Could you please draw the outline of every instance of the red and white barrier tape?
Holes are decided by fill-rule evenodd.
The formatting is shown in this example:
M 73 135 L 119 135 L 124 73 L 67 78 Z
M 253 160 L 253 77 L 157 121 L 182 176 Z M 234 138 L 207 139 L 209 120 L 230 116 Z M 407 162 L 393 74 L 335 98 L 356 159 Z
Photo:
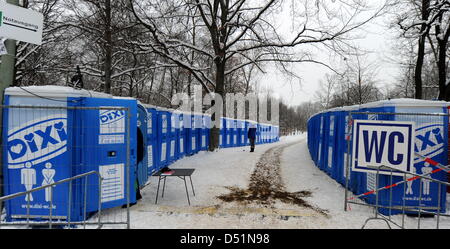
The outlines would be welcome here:
M 349 200 L 354 200 L 354 199 L 370 195 L 380 191 L 392 188 L 400 185 L 404 183 L 414 181 L 426 176 L 442 171 L 447 171 L 445 172 L 450 173 L 450 165 L 448 166 L 444 166 L 441 164 L 429 158 L 428 158 L 416 153 L 418 156 L 424 159 L 424 161 L 438 168 L 429 173 L 428 173 L 418 176 L 413 177 L 397 183 L 391 185 L 385 186 L 376 190 L 372 190 L 363 194 L 361 194 L 357 196 L 346 199 Z

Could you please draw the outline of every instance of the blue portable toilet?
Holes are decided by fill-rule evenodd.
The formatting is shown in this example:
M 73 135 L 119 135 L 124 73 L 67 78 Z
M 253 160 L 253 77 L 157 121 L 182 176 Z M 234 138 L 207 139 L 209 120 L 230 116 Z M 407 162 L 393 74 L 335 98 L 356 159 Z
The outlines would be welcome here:
M 275 128 L 275 142 L 281 141 L 280 140 L 280 126 L 277 125 Z
M 202 135 L 203 127 L 203 114 L 201 113 L 196 113 L 194 116 L 194 128 L 196 133 L 195 140 L 196 138 L 196 142 L 195 153 L 198 153 L 202 148 L 202 141 L 203 133 Z M 205 144 L 206 142 L 206 136 L 205 138 Z
M 244 128 L 243 133 L 244 137 L 244 141 L 243 145 L 245 146 L 249 145 L 248 134 L 248 132 L 250 121 L 246 120 L 244 122 Z
M 273 126 L 273 130 L 274 142 L 278 142 L 279 134 L 279 126 Z
M 169 142 L 170 146 L 169 159 L 169 164 L 171 164 L 177 160 L 178 158 L 177 144 L 178 140 L 178 131 L 177 127 L 176 129 L 178 116 L 171 111 L 168 111 L 170 119 L 170 123 Z
M 326 173 L 331 176 L 332 176 L 332 174 L 335 162 L 334 163 L 335 155 L 335 137 L 336 139 L 335 133 L 336 131 L 335 126 L 337 122 L 335 120 L 336 116 L 335 115 L 334 110 L 329 110 L 328 114 L 329 120 L 328 141 L 327 151 L 328 155 L 327 164 L 325 168 Z
M 261 144 L 261 124 L 259 123 L 257 123 L 257 127 L 256 136 L 255 144 Z
M 138 103 L 137 114 L 137 128 L 138 126 L 137 133 L 137 154 L 136 158 L 137 164 L 137 173 L 138 183 L 141 188 L 145 186 L 148 180 L 148 154 L 147 150 L 148 146 L 148 139 L 147 141 L 148 136 L 147 131 L 148 133 L 148 114 L 145 107 L 140 103 Z
M 329 139 L 329 131 L 330 127 L 329 123 L 330 121 L 329 117 L 329 113 L 328 111 L 324 113 L 323 114 L 323 136 L 322 143 L 323 141 L 322 150 L 322 161 L 320 165 L 319 166 L 320 169 L 325 172 L 328 166 L 329 156 L 329 151 L 328 147 Z
M 178 115 L 178 120 L 179 120 L 178 124 L 179 134 L 178 150 L 179 158 L 183 158 L 186 154 L 187 142 L 186 136 L 187 132 L 185 127 L 187 126 L 186 121 L 187 120 L 189 120 L 187 115 L 185 113 L 181 112 Z
M 344 175 L 346 174 L 345 169 L 346 171 L 346 165 L 345 163 L 348 158 L 344 158 L 346 154 L 347 143 L 346 136 L 346 126 L 347 128 L 345 117 L 346 119 L 345 112 L 340 108 L 336 113 L 336 130 L 335 134 L 336 138 L 335 143 L 336 150 L 335 161 L 335 168 L 333 172 L 333 178 L 339 183 L 343 185 L 345 184 L 345 180 Z
M 259 132 L 257 136 L 258 136 L 259 144 L 263 144 L 264 143 L 263 141 L 263 137 L 264 129 L 265 125 L 261 123 L 259 125 Z
M 157 148 L 158 154 L 158 170 L 168 166 L 170 162 L 169 158 L 170 154 L 170 129 L 169 112 L 165 110 L 161 109 L 157 109 L 158 123 L 158 150 Z
M 197 131 L 197 136 L 196 138 L 198 142 L 196 150 L 197 153 L 205 148 L 206 148 L 206 143 L 207 141 L 206 134 L 204 134 L 204 129 L 205 121 L 203 118 L 203 114 L 201 114 L 197 113 L 196 115 L 195 113 L 195 120 L 194 118 L 196 133 Z
M 264 144 L 268 143 L 268 124 L 264 124 L 263 132 L 262 136 L 263 134 L 262 139 Z
M 24 191 L 92 171 L 97 171 L 105 179 L 102 183 L 102 191 L 99 196 L 99 182 L 96 176 L 87 177 L 90 186 L 86 197 L 84 193 L 84 184 L 87 178 L 74 181 L 71 185 L 71 206 L 69 206 L 69 182 L 53 187 L 53 206 L 50 208 L 50 191 L 43 190 L 5 202 L 7 221 L 29 217 L 34 220 L 44 220 L 49 218 L 49 209 L 52 208 L 52 216 L 56 219 L 77 221 L 83 220 L 83 199 L 87 198 L 86 209 L 89 214 L 98 211 L 99 198 L 102 209 L 120 206 L 127 203 L 127 194 L 129 189 L 130 202 L 135 202 L 136 158 L 137 101 L 132 99 L 115 99 L 109 95 L 66 87 L 48 86 L 14 87 L 5 89 L 5 106 L 42 106 L 42 109 L 20 109 L 11 107 L 3 109 L 3 151 L 4 194 L 8 195 Z M 129 108 L 130 111 L 106 109 L 112 107 Z M 116 178 L 119 184 L 112 185 L 107 181 L 112 178 Z M 128 152 L 132 153 L 129 158 L 129 175 L 126 169 Z M 61 109 L 43 109 L 47 107 L 61 107 Z M 28 201 L 30 205 L 29 216 L 26 209 Z M 114 192 L 106 192 L 107 188 L 114 188 Z M 75 109 L 84 107 L 100 109 Z
M 345 185 L 347 158 L 351 158 L 353 143 L 350 139 L 350 151 L 348 148 L 346 138 L 350 138 L 349 113 L 353 112 L 352 119 L 357 120 L 372 120 L 413 121 L 416 127 L 415 152 L 425 156 L 444 165 L 448 165 L 448 115 L 392 115 L 388 113 L 439 113 L 446 114 L 448 103 L 440 101 L 430 101 L 403 99 L 392 100 L 370 103 L 359 106 L 345 107 L 341 109 L 336 109 L 315 115 L 308 120 L 308 146 L 313 159 L 319 165 L 328 157 L 319 154 L 328 152 L 320 149 L 322 141 L 327 149 L 333 143 L 334 164 L 337 168 L 331 171 L 331 176 L 341 183 Z M 399 210 L 389 210 L 389 206 L 402 206 L 404 201 L 407 206 L 419 206 L 419 199 L 420 187 L 424 187 L 421 204 L 422 206 L 432 208 L 441 203 L 440 211 L 445 213 L 446 193 L 446 187 L 442 185 L 440 191 L 436 183 L 428 182 L 421 184 L 419 180 L 407 182 L 407 191 L 404 197 L 404 187 L 395 187 L 388 190 L 380 191 L 378 196 L 381 213 L 394 215 L 403 212 Z M 375 185 L 377 181 L 375 173 L 360 172 L 351 170 L 349 178 L 349 189 L 356 194 L 361 194 L 381 187 L 390 185 L 404 180 L 404 175 L 391 177 L 388 172 L 379 176 L 379 184 Z M 414 165 L 415 172 L 420 174 L 438 169 L 427 163 L 421 158 L 416 155 Z M 333 114 L 335 123 L 334 130 L 335 139 L 331 139 L 319 133 L 329 134 Z M 442 181 L 447 181 L 446 172 L 439 172 L 431 175 L 432 178 Z M 375 195 L 368 195 L 363 199 L 372 205 L 376 202 Z M 416 211 L 405 211 L 410 214 Z M 392 201 L 389 200 L 392 194 Z M 425 189 L 424 184 L 428 184 Z
M 221 117 L 220 126 L 219 144 L 219 147 L 222 148 L 226 148 L 226 122 L 225 118 Z
M 267 128 L 267 136 L 266 134 L 267 143 L 271 143 L 273 142 L 272 139 L 272 126 L 270 123 Z
M 370 114 L 364 114 L 364 112 L 369 112 L 390 113 L 395 112 L 395 108 L 386 106 L 375 106 L 378 104 L 372 103 L 368 105 L 360 105 L 358 112 L 362 112 L 362 113 L 354 115 L 353 119 L 364 120 L 393 120 L 394 115 Z M 369 191 L 366 189 L 372 188 L 370 191 L 374 189 L 376 188 L 376 174 L 374 173 L 359 172 L 357 171 L 354 175 L 356 176 L 356 180 L 358 183 L 356 187 L 357 188 L 355 193 L 359 195 L 360 194 L 365 193 Z M 375 203 L 375 195 L 370 195 L 365 197 L 368 203 Z
M 232 120 L 229 118 L 224 118 L 225 122 L 225 147 L 227 148 L 232 147 L 233 143 L 233 135 Z
M 150 176 L 154 174 L 159 168 L 158 145 L 158 116 L 156 107 L 148 105 L 144 105 L 147 111 L 147 154 L 148 175 Z
M 406 115 L 368 115 L 368 119 L 403 121 L 411 121 L 415 122 L 416 129 L 415 133 L 416 135 L 414 152 L 429 158 L 443 165 L 448 165 L 448 120 L 448 115 L 434 116 Z M 431 101 L 407 99 L 395 99 L 397 100 L 383 101 L 363 105 L 364 111 L 378 111 L 398 113 L 435 113 L 447 114 L 447 109 L 448 103 L 441 101 Z M 427 207 L 437 207 L 440 202 L 440 212 L 446 213 L 446 186 L 442 185 L 439 191 L 438 184 L 426 181 L 421 182 L 417 180 L 408 183 L 405 200 L 407 206 L 419 206 L 419 200 L 420 187 L 422 187 L 422 198 L 421 205 Z M 402 206 L 403 200 L 404 188 L 391 188 L 393 198 L 392 203 L 389 203 L 390 191 L 381 191 L 379 194 L 379 203 L 386 207 L 391 206 Z M 437 169 L 438 168 L 425 162 L 422 158 L 415 156 L 413 170 L 418 174 L 423 174 Z M 442 171 L 428 176 L 437 180 L 448 182 L 446 172 Z M 391 184 L 391 177 L 388 175 L 380 175 L 379 180 L 379 186 L 386 186 Z M 396 214 L 401 213 L 401 210 L 391 210 L 382 207 L 379 211 L 384 214 Z M 395 183 L 403 180 L 404 176 L 394 176 L 392 180 Z M 375 202 L 375 197 L 370 197 L 366 199 L 370 204 Z M 371 182 L 369 177 L 375 178 L 367 173 L 367 182 Z
M 211 116 L 209 115 L 204 114 L 203 116 L 202 114 L 202 127 L 200 131 L 201 137 L 201 150 L 205 151 L 208 150 L 209 146 L 210 134 L 211 120 Z
M 198 152 L 197 148 L 198 144 L 198 131 L 195 124 L 195 114 L 189 114 L 188 117 L 189 121 L 187 131 L 187 149 L 186 151 L 188 155 L 192 155 Z
M 192 126 L 191 131 L 191 147 L 193 154 L 195 154 L 199 152 L 201 147 L 200 135 L 201 129 L 201 120 L 202 120 L 200 115 L 196 113 L 193 113 L 193 114 L 191 117 Z
M 325 145 L 324 141 L 325 133 L 324 129 L 325 125 L 324 113 L 320 113 L 322 114 L 319 114 L 319 118 L 318 122 L 320 129 L 319 128 L 318 141 L 318 159 L 317 166 L 320 170 L 321 169 L 324 161 L 324 151 Z
M 174 151 L 175 155 L 174 161 L 181 159 L 184 155 L 185 154 L 184 145 L 184 138 L 181 137 L 184 136 L 183 129 L 183 122 L 182 113 L 178 111 L 174 110 L 172 113 L 173 124 L 172 125 L 172 129 L 174 133 L 175 145 Z
M 243 120 L 237 120 L 237 129 L 238 139 L 237 146 L 245 146 L 245 130 L 246 132 L 245 125 L 245 121 Z
M 232 138 L 233 136 L 232 143 L 232 147 L 236 147 L 238 146 L 238 142 L 239 136 L 237 124 L 238 121 L 236 119 L 232 119 L 231 121 L 232 125 Z

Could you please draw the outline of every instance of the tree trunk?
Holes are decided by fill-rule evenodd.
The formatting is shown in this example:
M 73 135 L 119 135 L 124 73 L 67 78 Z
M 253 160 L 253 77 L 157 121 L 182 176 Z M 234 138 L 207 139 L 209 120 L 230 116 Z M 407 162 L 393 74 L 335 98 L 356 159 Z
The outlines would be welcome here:
M 215 93 L 223 97 L 223 106 L 225 106 L 224 88 L 225 72 L 225 63 L 221 57 L 220 61 L 216 61 L 216 86 Z M 210 151 L 214 151 L 215 149 L 219 148 L 220 143 L 219 138 L 220 140 L 220 127 L 215 127 L 215 126 L 211 128 L 210 133 L 210 144 L 209 149 Z M 216 111 L 212 118 L 213 120 L 220 119 L 221 118 Z
M 424 61 L 425 51 L 425 43 L 428 31 L 427 23 L 423 23 L 421 26 L 421 31 L 419 40 L 418 45 L 418 56 L 416 64 L 415 73 L 415 98 L 417 99 L 421 99 L 423 98 L 422 93 L 422 69 Z M 422 22 L 426 22 L 429 16 L 429 9 L 430 1 L 428 0 L 422 0 Z
M 438 43 L 438 55 L 437 62 L 439 82 L 439 100 L 450 101 L 450 89 L 447 84 L 447 57 L 448 41 L 450 34 L 450 26 L 447 27 L 447 30 L 442 30 L 441 23 L 442 25 L 442 14 L 439 19 L 439 24 L 435 26 L 436 30 L 436 35 Z
M 105 32 L 104 36 L 105 42 L 105 62 L 104 66 L 105 74 L 105 85 L 104 92 L 110 94 L 111 92 L 112 84 L 111 86 L 112 64 L 112 42 L 111 21 L 111 0 L 105 0 Z

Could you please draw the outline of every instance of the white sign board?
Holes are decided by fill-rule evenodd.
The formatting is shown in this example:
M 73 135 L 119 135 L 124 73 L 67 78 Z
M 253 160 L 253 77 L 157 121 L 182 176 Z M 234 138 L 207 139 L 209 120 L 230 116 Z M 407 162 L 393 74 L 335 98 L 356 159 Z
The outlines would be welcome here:
M 411 122 L 360 120 L 355 120 L 353 131 L 353 144 L 352 171 L 375 173 L 380 166 L 387 166 L 399 170 L 408 172 L 412 172 L 414 161 L 415 122 Z M 391 174 L 391 171 L 387 169 L 380 169 L 380 174 Z M 403 173 L 393 171 L 393 175 L 403 175 Z
M 43 16 L 41 13 L 3 2 L 0 2 L 0 37 L 4 37 L 10 39 L 21 41 L 38 45 L 41 45 L 42 41 L 43 20 Z

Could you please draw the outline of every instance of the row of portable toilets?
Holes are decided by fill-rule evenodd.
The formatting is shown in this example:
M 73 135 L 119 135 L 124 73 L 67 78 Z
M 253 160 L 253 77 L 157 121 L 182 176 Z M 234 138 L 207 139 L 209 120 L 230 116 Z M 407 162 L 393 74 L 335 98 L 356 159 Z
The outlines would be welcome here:
M 147 154 L 148 176 L 159 170 L 186 156 L 190 156 L 199 152 L 208 150 L 210 138 L 211 116 L 204 114 L 187 113 L 150 106 L 143 105 L 147 111 L 147 129 L 143 128 L 141 131 L 147 130 L 147 144 L 148 152 Z M 238 120 L 230 118 L 221 118 L 221 122 L 219 144 L 219 148 L 225 148 L 249 146 L 248 131 L 249 125 L 254 124 L 257 128 L 257 136 L 255 142 L 257 144 L 273 143 L 279 141 L 278 126 L 258 123 L 252 121 Z M 144 179 L 140 179 L 139 183 L 146 183 L 146 174 L 139 174 Z
M 3 162 L 2 169 L 4 177 L 3 194 L 9 195 L 25 191 L 73 177 L 88 172 L 97 171 L 103 179 L 99 189 L 99 176 L 93 175 L 72 181 L 26 195 L 5 202 L 6 217 L 8 221 L 30 218 L 35 220 L 48 219 L 50 211 L 53 219 L 79 221 L 101 209 L 120 207 L 128 202 L 132 203 L 136 202 L 136 186 L 144 187 L 154 173 L 184 157 L 208 150 L 210 134 L 211 117 L 203 114 L 187 113 L 142 104 L 134 98 L 116 97 L 102 93 L 57 86 L 33 86 L 29 87 L 12 87 L 5 90 L 5 107 L 3 108 L 2 141 Z M 248 121 L 223 118 L 221 122 L 220 135 L 220 148 L 248 146 L 247 130 L 252 121 Z M 279 126 L 253 123 L 257 126 L 257 144 L 277 142 L 279 138 Z
M 430 101 L 406 99 L 397 99 L 370 103 L 362 105 L 337 108 L 325 111 L 312 116 L 308 122 L 308 146 L 311 157 L 317 167 L 328 174 L 332 178 L 345 187 L 347 179 L 347 158 L 352 158 L 353 138 L 349 129 L 349 117 L 352 112 L 352 120 L 378 120 L 401 121 L 414 121 L 416 126 L 415 150 L 414 151 L 444 165 L 448 164 L 449 119 L 447 115 L 433 115 L 437 114 L 447 114 L 449 103 L 440 101 Z M 388 208 L 406 206 L 415 207 L 419 206 L 426 207 L 436 207 L 431 211 L 437 211 L 437 207 L 440 206 L 440 212 L 445 213 L 446 205 L 446 186 L 438 183 L 422 180 L 416 180 L 378 193 L 378 204 L 383 207 L 378 210 L 384 214 L 397 214 L 403 211 Z M 378 186 L 377 185 L 376 173 L 370 173 L 353 171 L 350 165 L 348 183 L 348 190 L 357 195 L 361 195 L 382 187 L 391 185 L 404 180 L 404 176 L 393 176 L 386 174 L 380 174 Z M 423 174 L 438 169 L 427 163 L 415 154 L 414 159 L 414 171 L 418 174 Z M 369 194 L 360 198 L 370 205 L 376 205 L 376 194 Z M 430 175 L 434 179 L 447 182 L 447 173 L 443 171 Z M 395 113 L 404 113 L 401 115 L 391 115 Z M 406 213 L 416 213 L 414 210 Z M 351 139 L 348 144 L 347 138 Z

